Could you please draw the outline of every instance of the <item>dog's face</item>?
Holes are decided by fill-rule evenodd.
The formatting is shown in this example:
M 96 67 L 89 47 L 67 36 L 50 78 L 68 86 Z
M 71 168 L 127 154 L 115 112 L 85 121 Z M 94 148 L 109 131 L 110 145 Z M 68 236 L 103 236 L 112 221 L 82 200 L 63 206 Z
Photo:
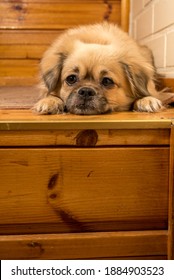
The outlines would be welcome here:
M 127 34 L 123 34 L 119 29 L 114 26 L 107 26 L 96 26 L 73 30 L 65 34 L 56 42 L 52 46 L 45 54 L 41 62 L 41 70 L 42 78 L 44 82 L 47 96 L 50 94 L 57 96 L 60 100 L 57 102 L 54 98 L 54 109 L 51 108 L 52 102 L 47 99 L 40 103 L 36 110 L 43 113 L 51 113 L 57 111 L 58 103 L 62 104 L 58 111 L 62 111 L 62 105 L 69 113 L 85 115 L 98 114 L 114 111 L 129 111 L 134 102 L 140 98 L 150 95 L 149 90 L 149 85 L 153 83 L 154 69 L 151 54 L 147 48 L 141 47 L 129 38 Z
M 128 88 L 124 75 L 122 65 L 117 61 L 113 51 L 109 46 L 105 45 L 99 46 L 91 44 L 80 44 L 64 61 L 62 66 L 61 79 L 60 97 L 64 102 L 68 111 L 68 112 L 76 114 L 101 114 L 109 111 L 122 110 L 128 110 L 131 102 L 131 96 L 125 94 Z

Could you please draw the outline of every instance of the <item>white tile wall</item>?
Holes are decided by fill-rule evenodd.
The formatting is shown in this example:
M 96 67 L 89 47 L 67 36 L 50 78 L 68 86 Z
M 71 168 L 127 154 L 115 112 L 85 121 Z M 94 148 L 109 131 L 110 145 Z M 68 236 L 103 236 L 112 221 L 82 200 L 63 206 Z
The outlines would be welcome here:
M 131 0 L 131 10 L 130 31 L 130 35 L 140 42 L 141 44 L 145 44 L 149 46 L 152 50 L 154 55 L 156 67 L 160 73 L 164 74 L 168 77 L 174 78 L 174 0 Z
M 174 64 L 174 31 L 170 32 L 167 35 L 167 42 L 166 57 L 166 66 L 168 67 L 172 67 Z
M 154 3 L 154 32 L 156 32 L 165 28 L 174 23 L 174 0 L 161 0 Z
M 148 4 L 151 0 L 144 0 L 144 6 Z
M 153 51 L 155 62 L 156 67 L 159 68 L 164 68 L 165 66 L 165 35 L 160 35 L 159 37 L 152 39 L 148 41 L 146 41 L 146 45 Z
M 136 39 L 140 40 L 141 39 L 147 36 L 152 34 L 153 30 L 152 31 L 153 26 L 152 19 L 152 8 L 150 7 L 148 8 L 143 10 L 143 11 L 139 17 L 137 17 L 136 24 Z
M 135 16 L 142 11 L 143 7 L 143 0 L 136 0 L 132 1 L 132 12 L 133 16 Z

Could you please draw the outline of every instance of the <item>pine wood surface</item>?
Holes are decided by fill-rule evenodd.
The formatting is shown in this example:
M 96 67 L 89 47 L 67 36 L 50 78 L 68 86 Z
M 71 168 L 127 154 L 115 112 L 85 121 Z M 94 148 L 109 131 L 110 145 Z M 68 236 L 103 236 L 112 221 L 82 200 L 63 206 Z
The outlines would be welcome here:
M 1 79 L 0 85 L 2 86 L 6 86 L 10 85 L 17 86 L 34 85 L 38 83 L 39 81 L 38 77 L 39 70 L 38 61 L 34 59 L 28 59 L 24 60 L 20 59 L 19 60 L 1 59 L 0 62 L 0 70 L 1 68 L 0 75 L 0 81 Z
M 170 109 L 163 112 L 150 114 L 148 113 L 126 112 L 108 114 L 104 115 L 86 116 L 81 116 L 69 114 L 43 116 L 34 114 L 31 110 L 0 110 L 0 131 L 7 131 L 11 130 L 15 131 L 20 130 L 50 130 L 83 129 L 148 129 L 170 129 L 172 120 L 174 115 L 174 109 Z
M 161 79 L 161 81 L 163 86 L 169 88 L 173 93 L 174 91 L 174 79 L 170 78 L 165 78 Z
M 42 57 L 43 53 L 49 46 L 62 32 L 61 30 L 43 30 L 42 32 L 39 30 L 2 30 L 0 34 L 0 43 L 1 41 L 0 50 L 0 58 L 3 59 L 35 59 L 39 60 Z
M 112 1 L 112 7 L 109 11 L 109 16 L 108 13 L 108 5 L 103 2 L 105 1 L 93 1 L 87 2 L 83 1 L 66 2 L 54 2 L 54 4 L 50 2 L 33 2 L 27 1 L 23 3 L 17 2 L 14 3 L 12 2 L 1 1 L 0 5 L 1 29 L 11 29 L 13 26 L 13 29 L 48 29 L 46 30 L 55 29 L 64 29 L 81 24 L 90 24 L 95 22 L 99 22 L 109 18 L 112 21 L 120 24 L 121 12 L 120 1 Z
M 167 231 L 139 231 L 135 232 L 119 232 L 97 233 L 65 234 L 59 234 L 32 235 L 0 236 L 0 258 L 3 259 L 82 259 L 98 259 L 102 258 L 105 259 L 113 257 L 120 258 L 126 258 L 140 256 L 144 257 L 148 256 L 155 259 L 155 256 L 165 256 L 167 252 Z
M 84 231 L 134 229 L 166 228 L 167 224 L 168 196 L 169 148 L 127 148 L 125 153 L 125 148 L 105 148 L 92 149 L 94 148 L 82 149 L 78 148 L 74 149 L 42 149 L 38 148 L 32 149 L 4 149 L 0 148 L 1 168 L 1 185 L 0 194 L 1 200 L 0 209 L 0 225 L 17 224 L 15 225 L 38 223 L 57 223 L 57 232 L 62 231 Z
M 63 130 L 67 129 L 71 130 L 88 129 L 158 129 L 170 129 L 172 120 L 174 117 L 174 109 L 170 108 L 158 113 L 149 113 L 127 112 L 117 112 L 109 114 L 100 115 L 82 116 L 69 114 L 53 115 L 45 116 L 47 115 L 36 115 L 31 109 L 39 97 L 39 91 L 37 86 L 27 87 L 0 87 L 0 131 L 17 130 L 50 130 Z M 154 133 L 160 134 L 162 132 L 160 131 Z M 163 141 L 162 138 L 156 141 Z M 147 134 L 147 138 L 152 136 Z
M 69 130 L 65 130 L 62 129 L 58 130 L 41 130 L 37 131 L 27 130 L 21 132 L 20 130 L 14 131 L 0 131 L 0 146 L 5 146 L 23 147 L 27 146 L 30 147 L 34 146 L 67 147 L 111 147 L 124 145 L 125 147 L 130 146 L 156 146 L 165 145 L 169 146 L 170 142 L 170 129 L 131 129 L 126 130 L 122 129 L 99 129 L 95 130 L 93 129 Z
M 130 1 L 128 0 L 121 0 L 121 26 L 123 30 L 129 32 L 129 24 L 130 8 Z
M 36 82 L 36 85 L 31 87 L 26 86 L 28 87 L 23 86 L 19 87 L 19 86 L 14 87 L 8 86 L 0 87 L 0 109 L 31 109 L 36 102 L 38 101 L 40 93 Z M 15 78 L 16 77 L 11 77 L 11 79 Z
M 12 131 L 21 130 L 42 130 L 77 129 L 141 129 L 169 129 L 171 125 L 171 119 L 174 113 L 173 109 L 172 109 L 164 113 L 158 113 L 153 115 L 138 113 L 127 112 L 119 113 L 115 113 L 103 116 L 80 116 L 65 114 L 67 115 L 41 116 L 35 115 L 31 112 L 26 110 L 4 110 L 0 111 L 0 130 L 3 131 L 14 130 Z
M 168 205 L 169 203 L 168 220 L 168 258 L 170 259 L 174 259 L 174 188 L 173 190 L 174 186 L 174 123 L 173 123 L 171 128 L 170 145 L 170 161 L 169 186 L 169 200 Z
M 78 1 L 50 1 L 46 0 L 42 1 L 38 0 L 37 1 L 27 0 L 23 2 L 19 1 L 8 1 L 2 0 L 0 3 L 0 55 L 0 86 L 17 86 L 32 85 L 36 84 L 39 71 L 38 64 L 44 52 L 53 41 L 57 37 L 66 29 L 84 24 L 89 24 L 107 21 L 113 22 L 121 26 L 126 31 L 128 31 L 128 13 L 129 9 L 128 0 L 119 1 L 121 0 L 105 1 L 100 0 L 90 1 Z

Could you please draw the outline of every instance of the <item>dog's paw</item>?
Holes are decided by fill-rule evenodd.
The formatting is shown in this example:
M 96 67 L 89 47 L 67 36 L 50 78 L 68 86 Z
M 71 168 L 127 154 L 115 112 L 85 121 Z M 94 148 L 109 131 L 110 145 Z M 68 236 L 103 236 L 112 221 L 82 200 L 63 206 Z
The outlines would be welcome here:
M 145 97 L 136 101 L 135 101 L 133 109 L 136 111 L 143 112 L 157 112 L 163 109 L 164 107 L 161 101 L 158 99 L 151 96 L 146 96 L 148 97 Z
M 36 113 L 41 114 L 58 114 L 63 113 L 64 109 L 64 105 L 62 100 L 60 98 L 53 96 L 49 96 L 40 100 L 34 105 L 33 109 Z

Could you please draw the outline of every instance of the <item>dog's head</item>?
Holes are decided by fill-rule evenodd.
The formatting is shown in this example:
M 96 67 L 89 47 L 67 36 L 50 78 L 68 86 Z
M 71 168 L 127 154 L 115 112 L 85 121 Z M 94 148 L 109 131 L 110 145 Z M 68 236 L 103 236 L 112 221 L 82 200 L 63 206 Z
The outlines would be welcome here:
M 150 64 L 147 60 L 143 60 L 141 54 L 135 54 L 135 50 L 132 50 L 132 55 L 128 54 L 127 48 L 130 47 L 125 44 L 121 49 L 117 49 L 111 44 L 97 44 L 81 42 L 77 40 L 67 51 L 61 52 L 55 52 L 54 48 L 46 53 L 41 64 L 43 79 L 49 92 L 53 92 L 59 96 L 63 101 L 68 112 L 76 114 L 99 114 L 111 111 L 126 111 L 130 109 L 134 101 L 138 98 L 149 95 L 147 88 L 149 76 L 152 71 Z

